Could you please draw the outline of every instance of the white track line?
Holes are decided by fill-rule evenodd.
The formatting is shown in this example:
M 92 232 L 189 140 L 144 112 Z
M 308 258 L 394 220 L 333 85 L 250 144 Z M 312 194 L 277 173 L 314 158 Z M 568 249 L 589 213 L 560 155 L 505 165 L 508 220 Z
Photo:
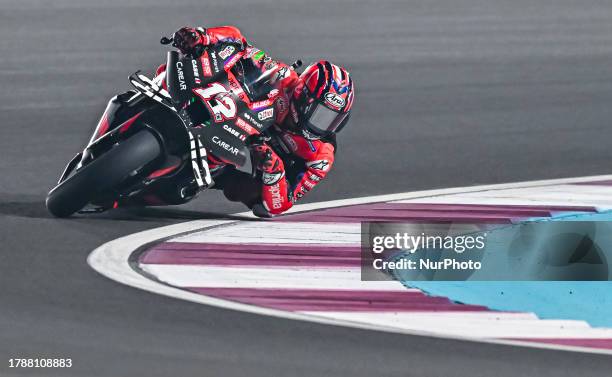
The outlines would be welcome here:
M 160 280 L 173 286 L 182 287 L 216 288 L 297 289 L 327 289 L 372 290 L 404 292 L 410 291 L 398 281 L 361 281 L 361 270 L 357 268 L 319 267 L 297 268 L 267 267 L 263 269 L 255 267 L 214 266 L 184 265 L 142 264 L 140 268 Z M 295 279 L 296 275 L 300 275 L 300 279 Z
M 608 208 L 612 207 L 612 199 L 609 186 L 580 186 L 580 193 L 576 192 L 576 186 L 567 184 L 555 186 L 544 193 L 537 186 L 530 189 L 520 188 L 499 189 L 483 192 L 468 192 L 459 194 L 445 195 L 439 195 L 434 198 L 422 198 L 396 201 L 400 203 L 404 202 L 415 203 L 426 201 L 428 203 L 481 204 L 499 204 L 501 203 L 509 205 L 516 204 L 577 206 L 591 206 Z
M 108 242 L 94 250 L 87 258 L 88 264 L 99 273 L 111 279 L 127 285 L 163 295 L 198 303 L 263 315 L 364 329 L 459 340 L 547 349 L 604 354 L 612 355 L 612 351 L 599 349 L 527 342 L 459 336 L 451 334 L 439 334 L 418 329 L 391 327 L 381 323 L 363 323 L 351 318 L 340 319 L 323 317 L 320 313 L 290 312 L 260 307 L 206 296 L 188 291 L 147 278 L 133 269 L 129 262 L 131 254 L 144 245 L 182 234 L 210 229 L 223 225 L 238 222 L 230 220 L 199 220 L 162 227 L 130 235 Z M 291 213 L 327 208 L 377 202 L 415 200 L 453 194 L 482 193 L 486 191 L 492 191 L 562 184 L 568 184 L 596 180 L 611 180 L 612 174 L 586 177 L 533 181 L 514 183 L 420 191 L 331 201 L 299 205 L 292 208 Z M 254 218 L 250 212 L 235 215 L 247 218 Z M 492 198 L 492 202 L 499 203 L 501 198 Z
M 361 229 L 359 223 L 351 224 L 342 224 L 336 223 L 320 224 L 300 222 L 289 222 L 285 223 L 279 222 L 262 221 L 260 222 L 247 222 L 229 227 L 222 227 L 202 232 L 197 232 L 184 237 L 173 238 L 170 242 L 217 243 L 228 243 L 235 244 L 238 234 L 241 243 L 274 244 L 285 243 L 290 244 L 294 243 L 301 244 L 320 244 L 341 246 L 346 245 L 354 245 L 359 246 L 361 241 Z

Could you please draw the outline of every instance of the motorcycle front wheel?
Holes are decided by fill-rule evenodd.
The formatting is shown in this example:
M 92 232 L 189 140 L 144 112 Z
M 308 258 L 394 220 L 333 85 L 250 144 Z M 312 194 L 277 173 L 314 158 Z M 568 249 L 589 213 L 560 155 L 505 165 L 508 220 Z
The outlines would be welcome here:
M 142 130 L 115 146 L 98 158 L 81 168 L 50 191 L 46 199 L 46 207 L 51 214 L 56 217 L 67 217 L 80 210 L 93 200 L 101 193 L 110 191 L 159 157 L 162 151 L 159 141 L 152 133 L 146 130 Z

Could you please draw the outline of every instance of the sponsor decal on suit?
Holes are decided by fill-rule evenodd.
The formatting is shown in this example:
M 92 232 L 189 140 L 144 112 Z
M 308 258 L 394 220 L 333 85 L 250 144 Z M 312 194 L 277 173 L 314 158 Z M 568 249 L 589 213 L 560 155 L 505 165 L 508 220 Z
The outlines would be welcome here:
M 269 186 L 277 184 L 284 175 L 284 172 L 269 173 L 265 172 L 262 175 L 262 180 L 264 184 L 265 185 Z
M 311 161 L 306 163 L 306 166 L 310 168 L 315 170 L 326 171 L 330 168 L 330 164 L 328 160 L 314 160 L 316 161 Z
M 273 209 L 278 209 L 282 208 L 283 201 L 280 190 L 280 185 L 277 183 L 271 186 L 268 186 L 268 192 L 271 194 L 272 204 Z

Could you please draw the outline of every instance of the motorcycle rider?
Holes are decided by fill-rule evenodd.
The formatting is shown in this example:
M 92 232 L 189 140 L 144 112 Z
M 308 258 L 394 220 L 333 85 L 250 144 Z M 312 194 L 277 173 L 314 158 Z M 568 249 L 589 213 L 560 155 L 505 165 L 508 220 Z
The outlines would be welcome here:
M 300 75 L 284 63 L 272 59 L 262 51 L 250 45 L 237 27 L 231 26 L 206 28 L 183 27 L 173 34 L 174 45 L 183 53 L 201 54 L 205 46 L 223 42 L 238 42 L 246 46 L 245 58 L 251 60 L 256 68 L 270 75 L 272 87 L 281 92 L 275 103 L 276 115 L 271 138 L 252 147 L 254 166 L 262 173 L 255 179 L 209 154 L 210 171 L 222 169 L 220 174 L 216 176 L 214 188 L 221 189 L 229 200 L 244 202 L 258 217 L 268 217 L 285 212 L 297 201 L 324 179 L 333 165 L 336 148 L 335 136 L 348 122 L 354 98 L 353 80 L 345 69 L 326 61 L 320 61 L 311 65 Z M 161 74 L 166 67 L 161 66 L 156 73 Z

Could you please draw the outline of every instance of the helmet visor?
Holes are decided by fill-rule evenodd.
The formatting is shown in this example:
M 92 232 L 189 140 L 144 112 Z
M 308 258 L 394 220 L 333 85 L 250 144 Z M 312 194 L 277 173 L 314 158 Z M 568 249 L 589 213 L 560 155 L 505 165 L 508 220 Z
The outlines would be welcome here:
M 321 103 L 317 103 L 305 122 L 307 127 L 310 131 L 319 135 L 324 135 L 335 132 L 341 124 L 343 119 L 346 117 L 346 113 L 339 113 L 329 108 Z

